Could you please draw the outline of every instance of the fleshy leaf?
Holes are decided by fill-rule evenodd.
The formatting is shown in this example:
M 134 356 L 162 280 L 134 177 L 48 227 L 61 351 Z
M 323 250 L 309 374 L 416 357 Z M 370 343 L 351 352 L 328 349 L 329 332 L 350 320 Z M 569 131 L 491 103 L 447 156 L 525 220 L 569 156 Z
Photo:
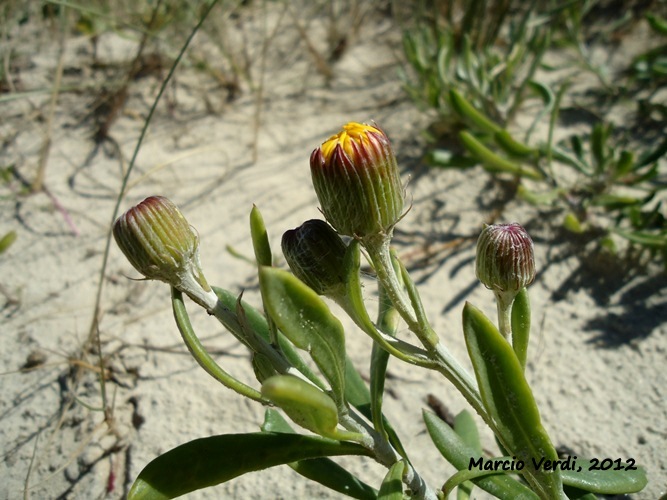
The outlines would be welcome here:
M 487 133 L 494 134 L 502 130 L 502 128 L 488 117 L 479 111 L 459 93 L 455 89 L 451 89 L 449 93 L 450 102 L 454 110 L 463 118 L 473 125 L 479 130 Z
M 272 253 L 265 224 L 262 216 L 257 206 L 253 205 L 250 215 L 250 226 L 252 243 L 258 267 L 259 266 L 272 266 Z M 274 346 L 278 343 L 276 327 L 265 307 L 265 312 L 268 319 L 267 323 L 269 328 L 270 341 Z
M 490 476 L 506 474 L 506 472 L 499 470 L 479 470 L 479 468 L 472 468 L 460 470 L 446 481 L 442 488 L 442 492 L 445 498 L 458 486 L 460 490 L 467 482 L 469 484 L 472 480 Z M 495 460 L 507 461 L 511 460 L 511 457 L 503 457 L 499 459 L 489 459 L 489 461 L 497 461 Z
M 376 342 L 374 342 L 371 353 L 370 376 L 371 409 L 372 419 L 375 428 L 385 439 L 387 434 L 384 428 L 384 421 L 382 411 L 383 398 L 386 378 L 386 374 L 389 358 L 389 353 Z M 378 328 L 384 333 L 393 337 L 395 336 L 399 326 L 400 316 L 394 307 L 384 287 L 380 284 L 379 291 Z M 400 274 L 400 267 L 395 271 Z
M 330 489 L 359 500 L 376 500 L 378 491 L 366 484 L 334 461 L 328 458 L 314 458 L 286 464 L 300 475 L 325 486 Z M 262 432 L 277 432 L 294 434 L 294 430 L 278 411 L 268 408 L 265 413 L 265 419 L 262 425 Z
M 134 483 L 128 495 L 128 500 L 158 500 L 174 498 L 199 489 L 216 485 L 228 481 L 246 473 L 296 461 L 327 456 L 356 455 L 369 456 L 368 450 L 354 443 L 334 441 L 318 437 L 279 433 L 252 433 L 248 434 L 229 434 L 198 439 L 179 446 L 154 459 L 142 471 Z
M 532 459 L 558 460 L 557 454 L 542 423 L 532 392 L 524 376 L 522 367 L 513 349 L 493 324 L 481 311 L 470 304 L 466 302 L 463 313 L 463 327 L 465 339 L 485 407 L 497 425 L 501 440 L 510 453 L 527 464 L 522 472 L 533 488 L 542 489 L 542 496 L 556 499 L 564 497 L 559 471 L 548 471 L 532 466 Z
M 576 459 L 577 470 L 566 470 L 562 471 L 562 475 L 563 483 L 568 486 L 595 493 L 607 495 L 621 495 L 639 492 L 646 486 L 648 481 L 646 476 L 646 472 L 642 467 L 633 465 L 637 469 L 631 470 L 589 470 L 592 464 L 591 461 L 584 459 Z M 631 464 L 624 463 L 622 466 L 624 468 Z
M 540 172 L 531 167 L 524 167 L 511 161 L 499 156 L 483 144 L 471 134 L 466 131 L 462 131 L 459 135 L 460 140 L 464 146 L 472 155 L 480 160 L 487 171 L 494 173 L 503 172 L 519 176 L 537 180 L 541 180 L 543 176 Z
M 433 413 L 424 411 L 423 416 L 428 432 L 436 447 L 447 461 L 451 463 L 457 470 L 468 470 L 471 461 L 480 457 L 479 449 L 468 444 L 446 423 Z M 538 498 L 528 487 L 516 480 L 506 475 L 496 475 L 472 479 L 474 484 L 502 500 L 513 500 L 517 499 L 534 500 Z
M 392 465 L 383 480 L 377 499 L 380 500 L 403 500 L 403 486 L 402 479 L 405 469 L 405 464 L 403 461 L 399 461 Z
M 259 272 L 260 284 L 267 311 L 280 329 L 295 346 L 309 353 L 330 385 L 339 408 L 344 407 L 345 340 L 343 327 L 339 320 L 331 313 L 328 307 L 314 291 L 291 274 L 285 271 L 268 267 L 261 267 Z
M 302 427 L 320 435 L 333 439 L 353 439 L 357 436 L 337 429 L 338 423 L 338 414 L 335 402 L 326 394 L 318 388 L 300 378 L 290 375 L 276 375 L 266 380 L 262 386 L 261 392 L 264 397 L 284 410 L 293 422 Z
M 537 150 L 516 140 L 505 130 L 500 130 L 494 134 L 494 140 L 505 152 L 511 156 L 518 157 L 535 156 L 539 153 Z
M 482 456 L 482 449 L 478 430 L 471 413 L 466 410 L 462 410 L 455 418 L 454 423 L 454 430 L 463 440 L 466 444 L 474 449 L 478 456 Z M 474 485 L 470 481 L 466 481 L 459 485 L 457 492 L 457 500 L 464 500 L 469 499 Z
M 250 221 L 251 235 L 254 251 L 258 265 L 263 266 L 272 266 L 272 254 L 267 232 L 262 215 L 257 207 L 253 205 L 250 216 Z
M 262 401 L 261 394 L 255 389 L 240 381 L 231 375 L 221 367 L 217 363 L 202 344 L 195 332 L 191 324 L 187 310 L 183 301 L 183 296 L 182 292 L 172 287 L 172 307 L 176 323 L 185 344 L 193 357 L 202 368 L 214 378 L 227 387 L 248 398 L 257 401 Z

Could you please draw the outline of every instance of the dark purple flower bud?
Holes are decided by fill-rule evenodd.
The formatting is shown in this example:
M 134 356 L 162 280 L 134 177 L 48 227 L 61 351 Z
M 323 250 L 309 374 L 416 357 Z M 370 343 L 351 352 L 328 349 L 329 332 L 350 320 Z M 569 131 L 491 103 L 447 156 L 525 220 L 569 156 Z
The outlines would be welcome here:
M 344 287 L 344 259 L 346 247 L 340 237 L 329 224 L 321 220 L 314 219 L 305 222 L 296 229 L 286 231 L 282 238 L 282 250 L 288 264 L 295 276 L 321 295 L 331 295 L 342 291 Z
M 476 257 L 476 274 L 479 280 L 488 288 L 497 292 L 512 292 L 516 293 L 533 282 L 536 273 L 535 268 L 533 241 L 523 227 L 517 223 L 489 225 L 484 228 L 478 239 Z

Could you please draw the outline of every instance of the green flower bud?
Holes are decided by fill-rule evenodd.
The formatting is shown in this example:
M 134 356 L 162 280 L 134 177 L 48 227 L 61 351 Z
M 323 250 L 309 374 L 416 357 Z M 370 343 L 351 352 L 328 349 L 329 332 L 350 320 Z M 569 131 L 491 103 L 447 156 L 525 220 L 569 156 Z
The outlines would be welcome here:
M 346 246 L 340 237 L 329 224 L 321 220 L 313 219 L 304 223 L 296 229 L 286 231 L 282 238 L 282 251 L 293 274 L 320 295 L 335 295 L 341 292 L 344 286 L 344 261 Z
M 136 270 L 147 278 L 163 281 L 186 293 L 194 299 L 193 295 L 200 297 L 212 291 L 204 277 L 199 260 L 198 245 L 198 236 L 177 207 L 167 198 L 153 195 L 130 209 L 116 220 L 113 226 L 113 235 L 119 247 Z
M 404 191 L 400 181 L 397 163 L 389 139 L 380 128 L 358 123 L 352 122 L 345 125 L 342 131 L 327 140 L 311 154 L 310 163 L 313 184 L 321 205 L 321 209 L 329 223 L 342 235 L 362 237 L 380 234 L 389 234 L 402 215 L 404 203 Z
M 535 267 L 533 241 L 523 227 L 517 223 L 507 223 L 509 224 L 487 225 L 480 234 L 477 244 L 476 261 L 476 276 L 486 287 L 496 292 L 515 294 L 532 283 L 536 275 Z

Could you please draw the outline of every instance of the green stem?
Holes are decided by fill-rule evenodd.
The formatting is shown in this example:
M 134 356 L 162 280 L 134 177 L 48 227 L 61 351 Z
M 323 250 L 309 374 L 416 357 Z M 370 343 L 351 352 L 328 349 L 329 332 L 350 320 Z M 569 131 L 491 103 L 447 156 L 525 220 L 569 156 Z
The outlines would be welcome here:
M 204 370 L 217 380 L 227 387 L 248 398 L 263 404 L 270 404 L 267 400 L 262 397 L 260 392 L 253 388 L 241 382 L 229 374 L 216 363 L 202 344 L 192 328 L 183 300 L 182 292 L 172 287 L 172 305 L 175 319 L 182 337 L 188 349 L 193 357 Z
M 360 444 L 373 452 L 374 457 L 377 462 L 388 468 L 389 468 L 396 462 L 398 458 L 391 446 L 378 432 L 368 426 L 365 421 L 354 412 L 354 410 L 350 410 L 350 415 L 339 416 L 341 425 L 349 431 L 363 435 L 366 438 Z M 413 494 L 412 498 L 420 500 L 437 500 L 437 494 L 428 486 L 424 480 L 410 464 L 406 463 L 407 470 L 403 477 L 403 481 L 408 487 Z
M 276 347 L 253 330 L 243 326 L 236 313 L 223 304 L 213 290 L 206 291 L 199 287 L 194 286 L 184 289 L 191 299 L 206 309 L 208 313 L 216 317 L 237 339 L 251 351 L 265 356 L 276 371 L 282 374 L 291 374 L 306 380 L 310 380 L 305 375 L 291 364 Z
M 285 374 L 292 374 L 305 380 L 309 380 L 289 363 L 278 350 L 262 337 L 251 330 L 244 330 L 235 314 L 218 300 L 216 295 L 215 304 L 211 307 L 207 307 L 208 312 L 214 316 L 240 341 L 252 351 L 261 354 L 267 358 L 272 366 L 280 373 Z
M 512 345 L 511 313 L 512 304 L 516 295 L 516 292 L 495 292 L 498 318 L 499 330 L 505 339 Z
M 425 347 L 429 348 L 435 346 L 438 342 L 437 336 L 425 319 L 417 317 L 402 287 L 393 267 L 389 245 L 390 235 L 381 234 L 373 238 L 366 238 L 363 242 L 373 265 L 378 279 L 385 289 L 387 295 L 398 312 L 407 324 L 410 329 L 420 340 Z
M 454 385 L 497 436 L 501 436 L 497 426 L 485 408 L 474 380 L 440 341 L 425 315 L 417 290 L 409 275 L 400 261 L 398 261 L 405 285 L 406 293 L 397 276 L 392 263 L 389 245 L 390 235 L 381 235 L 375 238 L 367 238 L 363 242 L 376 272 L 377 277 L 395 308 L 407 324 L 409 328 L 419 339 L 432 357 L 437 363 L 436 369 Z

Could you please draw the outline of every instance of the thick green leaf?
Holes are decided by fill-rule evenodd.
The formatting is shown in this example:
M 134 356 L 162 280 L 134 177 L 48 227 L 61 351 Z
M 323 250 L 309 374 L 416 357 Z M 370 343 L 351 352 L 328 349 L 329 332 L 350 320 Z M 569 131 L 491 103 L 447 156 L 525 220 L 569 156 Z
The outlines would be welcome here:
M 505 130 L 500 130 L 494 134 L 494 140 L 505 152 L 511 156 L 520 157 L 533 156 L 537 155 L 538 151 L 531 147 L 518 141 L 512 137 L 510 133 Z
M 667 36 L 667 20 L 655 14 L 651 13 L 647 13 L 645 17 L 651 27 L 656 33 Z
M 482 456 L 482 449 L 478 430 L 472 414 L 468 410 L 463 410 L 455 417 L 454 424 L 454 431 L 460 436 L 464 443 L 476 452 L 476 456 Z
M 614 178 L 617 179 L 626 175 L 630 173 L 633 169 L 635 160 L 633 153 L 626 150 L 623 150 L 620 155 L 614 169 Z
M 373 323 L 366 309 L 362 293 L 359 271 L 360 267 L 360 241 L 354 240 L 348 245 L 344 261 L 345 272 L 344 270 L 346 287 L 344 300 L 339 303 L 358 326 L 386 351 L 400 359 L 407 362 L 430 368 L 434 368 L 435 363 L 430 359 L 426 351 L 413 345 L 391 336 L 380 332 Z
M 463 118 L 482 132 L 493 134 L 502 130 L 502 128 L 485 115 L 479 111 L 459 93 L 452 88 L 449 93 L 450 102 L 453 109 Z
M 17 239 L 17 235 L 16 231 L 12 230 L 5 234 L 0 240 L 0 254 L 4 253 L 15 241 Z
M 656 162 L 663 156 L 667 153 L 667 137 L 664 138 L 661 143 L 653 150 L 641 156 L 638 160 L 635 166 L 635 171 L 645 166 L 652 164 Z
M 613 232 L 626 239 L 634 243 L 649 247 L 654 247 L 659 248 L 667 246 L 667 231 L 652 232 L 644 231 L 630 231 L 615 229 Z
M 591 147 L 591 154 L 596 173 L 602 173 L 606 166 L 608 156 L 607 153 L 607 141 L 609 138 L 612 131 L 612 128 L 610 124 L 605 124 L 599 123 L 594 126 L 590 137 Z
M 616 209 L 639 204 L 643 201 L 639 198 L 631 196 L 609 194 L 601 194 L 596 196 L 591 200 L 591 204 L 595 206 L 601 206 L 610 209 Z
M 127 500 L 158 500 L 174 498 L 199 489 L 216 485 L 228 481 L 246 473 L 301 460 L 327 456 L 355 455 L 370 456 L 369 451 L 355 443 L 334 441 L 322 438 L 280 433 L 251 433 L 249 434 L 229 434 L 198 439 L 179 446 L 156 458 L 144 468 L 130 490 Z
M 262 266 L 259 272 L 260 285 L 265 304 L 269 314 L 286 337 L 297 347 L 307 351 L 331 386 L 334 397 L 339 408 L 344 407 L 345 375 L 345 339 L 343 326 L 320 297 L 311 289 L 290 273 L 282 270 Z
M 403 484 L 402 480 L 405 469 L 405 463 L 402 461 L 398 461 L 390 468 L 383 480 L 377 499 L 380 500 L 403 500 Z
M 462 410 L 455 418 L 454 425 L 454 431 L 461 437 L 465 444 L 474 449 L 478 456 L 482 456 L 483 454 L 478 430 L 474 420 L 472 414 L 466 410 Z M 459 485 L 457 492 L 457 500 L 467 500 L 471 495 L 473 488 L 473 483 L 466 481 Z
M 465 339 L 485 407 L 496 423 L 500 434 L 499 438 L 511 454 L 527 464 L 522 473 L 531 483 L 531 487 L 542 489 L 542 495 L 555 499 L 564 497 L 559 471 L 549 471 L 532 466 L 532 459 L 557 460 L 557 454 L 542 423 L 532 392 L 524 376 L 522 367 L 513 349 L 493 324 L 481 311 L 470 304 L 466 302 L 463 313 L 463 327 Z
M 263 397 L 272 402 L 284 410 L 293 422 L 302 427 L 322 436 L 334 439 L 348 439 L 355 440 L 356 434 L 352 434 L 338 430 L 338 412 L 335 402 L 326 394 L 322 390 L 299 378 L 291 375 L 276 375 L 266 380 L 262 386 L 261 392 Z
M 512 336 L 512 345 L 514 350 L 523 370 L 525 371 L 530 333 L 531 313 L 527 289 L 524 287 L 516 296 L 512 306 L 511 316 Z
M 451 168 L 466 169 L 471 168 L 479 164 L 479 160 L 468 156 L 454 154 L 448 150 L 436 149 L 428 153 L 424 159 L 426 163 L 434 167 Z
M 433 413 L 424 411 L 423 416 L 428 432 L 436 447 L 447 461 L 451 463 L 457 470 L 468 470 L 471 466 L 471 462 L 482 456 L 479 449 L 466 443 L 452 428 Z M 518 499 L 533 500 L 539 498 L 528 487 L 516 480 L 506 475 L 496 475 L 472 479 L 474 484 L 502 500 L 514 500 Z
M 361 500 L 373 500 L 377 498 L 377 491 L 362 481 L 335 462 L 328 458 L 315 458 L 286 464 L 297 473 L 311 480 L 319 483 L 335 491 L 342 493 L 349 497 Z M 294 434 L 294 430 L 278 411 L 268 408 L 265 413 L 265 419 L 262 425 L 262 432 L 277 432 Z
M 250 223 L 251 235 L 254 251 L 258 265 L 263 266 L 272 266 L 272 254 L 267 232 L 263 218 L 257 206 L 253 205 L 250 216 Z
M 530 167 L 524 167 L 499 156 L 483 144 L 471 134 L 466 131 L 462 131 L 459 135 L 461 141 L 464 146 L 471 154 L 479 159 L 486 170 L 493 173 L 502 172 L 523 177 L 539 180 L 543 178 L 542 174 L 536 170 Z
M 579 219 L 574 212 L 567 212 L 563 219 L 563 227 L 567 230 L 571 232 L 576 234 L 580 234 L 584 232 L 584 227 Z
M 389 358 L 389 353 L 374 342 L 371 353 L 370 376 L 371 408 L 372 420 L 375 430 L 386 439 L 387 435 L 384 425 L 384 418 L 382 410 L 386 374 Z
M 517 196 L 531 204 L 536 206 L 543 205 L 552 206 L 559 199 L 562 193 L 559 188 L 540 193 L 529 190 L 522 184 L 520 184 L 517 189 Z
M 478 468 L 470 468 L 468 469 L 460 470 L 446 481 L 442 488 L 442 492 L 445 498 L 457 487 L 461 490 L 465 484 L 470 484 L 473 480 L 494 475 L 499 475 L 506 474 L 506 472 L 499 470 L 481 470 Z M 503 457 L 498 459 L 494 458 L 487 461 L 492 462 L 499 461 L 502 462 L 511 462 L 512 458 L 510 457 Z M 465 496 L 465 488 L 462 496 Z
M 541 154 L 545 156 L 551 156 L 553 159 L 565 164 L 571 166 L 581 173 L 587 176 L 591 176 L 592 174 L 590 167 L 584 162 L 577 158 L 558 146 L 554 146 L 549 150 L 542 148 Z
M 589 470 L 592 465 L 601 465 L 600 462 L 594 464 L 590 461 L 586 459 L 576 459 L 576 469 L 562 471 L 562 478 L 565 485 L 578 488 L 587 491 L 600 494 L 611 495 L 617 495 L 633 493 L 641 491 L 648 483 L 646 472 L 642 467 L 633 464 L 623 463 L 620 466 L 624 469 L 629 466 L 636 467 L 636 470 Z M 619 464 L 614 463 L 613 467 L 617 467 Z
M 272 253 L 265 224 L 262 216 L 257 206 L 253 205 L 250 215 L 250 226 L 252 243 L 258 267 L 259 266 L 272 266 Z M 278 342 L 278 336 L 276 327 L 265 307 L 265 312 L 267 316 L 268 320 L 270 343 L 275 346 Z
M 386 378 L 386 374 L 389 358 L 389 352 L 384 349 L 375 341 L 371 352 L 370 375 L 371 410 L 373 418 L 372 419 L 375 429 L 386 439 L 387 435 L 384 425 L 384 420 L 382 412 L 383 397 Z M 381 284 L 378 284 L 379 289 L 378 328 L 384 333 L 392 337 L 396 335 L 401 318 L 398 312 L 394 307 L 390 298 Z M 396 270 L 400 280 L 400 268 Z

